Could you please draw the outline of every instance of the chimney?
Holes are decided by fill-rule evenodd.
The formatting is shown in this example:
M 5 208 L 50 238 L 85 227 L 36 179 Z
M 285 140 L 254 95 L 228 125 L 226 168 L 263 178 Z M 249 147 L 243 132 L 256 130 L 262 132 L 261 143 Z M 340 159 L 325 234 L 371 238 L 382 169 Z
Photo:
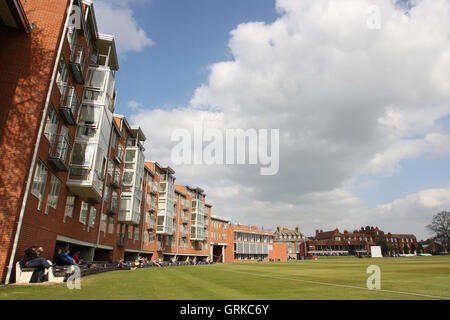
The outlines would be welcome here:
M 298 233 L 300 233 L 300 227 L 298 226 L 296 226 L 295 231 Z
M 277 226 L 277 230 L 278 232 L 282 229 L 281 228 L 280 226 Z

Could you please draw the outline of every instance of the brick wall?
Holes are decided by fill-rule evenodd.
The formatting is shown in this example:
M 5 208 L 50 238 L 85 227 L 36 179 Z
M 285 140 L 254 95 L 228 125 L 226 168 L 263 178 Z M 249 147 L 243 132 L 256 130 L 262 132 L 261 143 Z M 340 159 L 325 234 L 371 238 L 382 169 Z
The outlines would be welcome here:
M 63 26 L 63 22 L 67 1 L 53 0 L 22 0 L 22 4 L 29 21 L 37 26 L 30 34 L 22 33 L 13 29 L 0 28 L 0 72 L 1 76 L 0 81 L 0 143 L 0 210 L 0 267 L 0 281 L 4 282 L 6 275 L 6 267 L 8 263 L 18 217 L 24 192 L 34 146 L 36 139 L 50 80 L 50 75 L 54 65 L 58 43 Z M 35 243 L 36 239 L 31 239 L 35 235 L 45 243 L 50 236 L 46 233 L 38 234 L 24 226 L 24 242 L 19 247 L 17 252 L 21 256 L 21 250 L 29 243 Z

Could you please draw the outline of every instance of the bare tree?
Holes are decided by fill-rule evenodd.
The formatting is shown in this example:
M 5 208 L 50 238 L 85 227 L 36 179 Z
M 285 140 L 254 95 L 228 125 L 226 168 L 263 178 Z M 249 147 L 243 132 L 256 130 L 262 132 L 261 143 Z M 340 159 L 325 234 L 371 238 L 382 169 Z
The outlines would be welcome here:
M 449 247 L 450 243 L 449 244 L 450 234 L 450 212 L 443 211 L 433 216 L 432 223 L 426 226 L 427 229 L 435 234 L 436 238 L 442 242 L 443 247 L 449 251 Z

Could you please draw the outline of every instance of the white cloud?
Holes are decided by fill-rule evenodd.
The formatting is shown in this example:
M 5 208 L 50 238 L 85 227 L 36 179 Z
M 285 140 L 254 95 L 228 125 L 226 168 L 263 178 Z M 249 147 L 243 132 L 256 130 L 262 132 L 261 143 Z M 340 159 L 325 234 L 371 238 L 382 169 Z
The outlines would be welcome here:
M 208 127 L 220 128 L 280 128 L 280 170 L 278 175 L 261 177 L 256 166 L 175 166 L 179 183 L 197 184 L 205 188 L 216 213 L 242 221 L 274 226 L 281 224 L 300 225 L 311 231 L 315 225 L 324 229 L 337 227 L 356 228 L 364 221 L 376 222 L 364 202 L 349 192 L 346 186 L 359 174 L 390 174 L 398 169 L 400 160 L 427 154 L 435 157 L 448 154 L 449 132 L 436 125 L 437 121 L 450 113 L 449 60 L 450 1 L 442 0 L 423 0 L 406 15 L 389 0 L 278 0 L 276 5 L 281 17 L 271 24 L 256 22 L 240 24 L 231 34 L 229 45 L 233 60 L 211 64 L 209 80 L 195 91 L 189 106 L 175 109 L 140 110 L 133 118 L 134 122 L 141 125 L 153 143 L 147 147 L 148 157 L 170 165 L 170 151 L 174 144 L 170 139 L 172 131 L 180 127 L 192 129 L 194 122 L 204 118 Z M 380 31 L 366 28 L 367 8 L 375 3 L 381 8 L 382 24 Z M 414 214 L 415 222 L 399 214 L 403 221 L 396 230 L 389 230 L 395 225 L 384 224 L 389 231 L 409 232 L 410 223 L 415 228 L 424 221 Z M 390 220 L 378 210 L 379 224 Z M 411 202 L 418 210 L 422 208 L 418 202 Z M 403 208 L 394 202 L 391 208 Z
M 368 221 L 373 223 L 380 222 L 379 226 L 394 233 L 409 232 L 422 239 L 432 236 L 425 230 L 424 226 L 431 223 L 432 218 L 436 213 L 450 209 L 450 183 L 446 188 L 425 189 L 389 203 L 381 205 L 369 211 Z
M 143 106 L 142 103 L 134 100 L 130 100 L 127 104 L 128 108 L 129 108 L 134 111 L 135 111 Z
M 130 7 L 131 0 L 124 0 L 120 1 L 116 0 L 95 0 L 94 5 L 96 12 L 96 17 L 98 21 L 98 27 L 100 32 L 114 35 L 116 38 L 117 49 L 120 55 L 131 51 L 141 52 L 145 47 L 155 44 L 148 36 L 145 30 L 139 26 Z

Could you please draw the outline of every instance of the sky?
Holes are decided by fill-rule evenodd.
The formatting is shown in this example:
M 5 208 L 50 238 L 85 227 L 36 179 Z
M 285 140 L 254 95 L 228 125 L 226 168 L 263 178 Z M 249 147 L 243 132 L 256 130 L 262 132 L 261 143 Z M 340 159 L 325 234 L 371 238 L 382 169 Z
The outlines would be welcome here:
M 120 69 L 116 77 L 118 96 L 117 113 L 125 115 L 131 123 L 141 126 L 146 136 L 146 158 L 174 168 L 177 183 L 199 186 L 204 189 L 215 215 L 232 217 L 233 221 L 273 229 L 277 226 L 299 227 L 307 235 L 312 235 L 316 229 L 350 231 L 369 225 L 394 233 L 413 233 L 421 240 L 431 236 L 425 228 L 434 214 L 450 208 L 450 2 L 446 0 L 412 0 L 396 2 L 392 0 L 139 0 L 93 0 L 100 31 L 115 35 L 119 54 Z M 279 129 L 279 173 L 271 176 L 261 176 L 258 165 L 178 165 L 172 162 L 171 151 L 177 143 L 170 139 L 175 129 L 184 128 L 190 132 L 200 120 L 206 128 L 225 129 Z M 379 25 L 369 24 L 378 18 Z

